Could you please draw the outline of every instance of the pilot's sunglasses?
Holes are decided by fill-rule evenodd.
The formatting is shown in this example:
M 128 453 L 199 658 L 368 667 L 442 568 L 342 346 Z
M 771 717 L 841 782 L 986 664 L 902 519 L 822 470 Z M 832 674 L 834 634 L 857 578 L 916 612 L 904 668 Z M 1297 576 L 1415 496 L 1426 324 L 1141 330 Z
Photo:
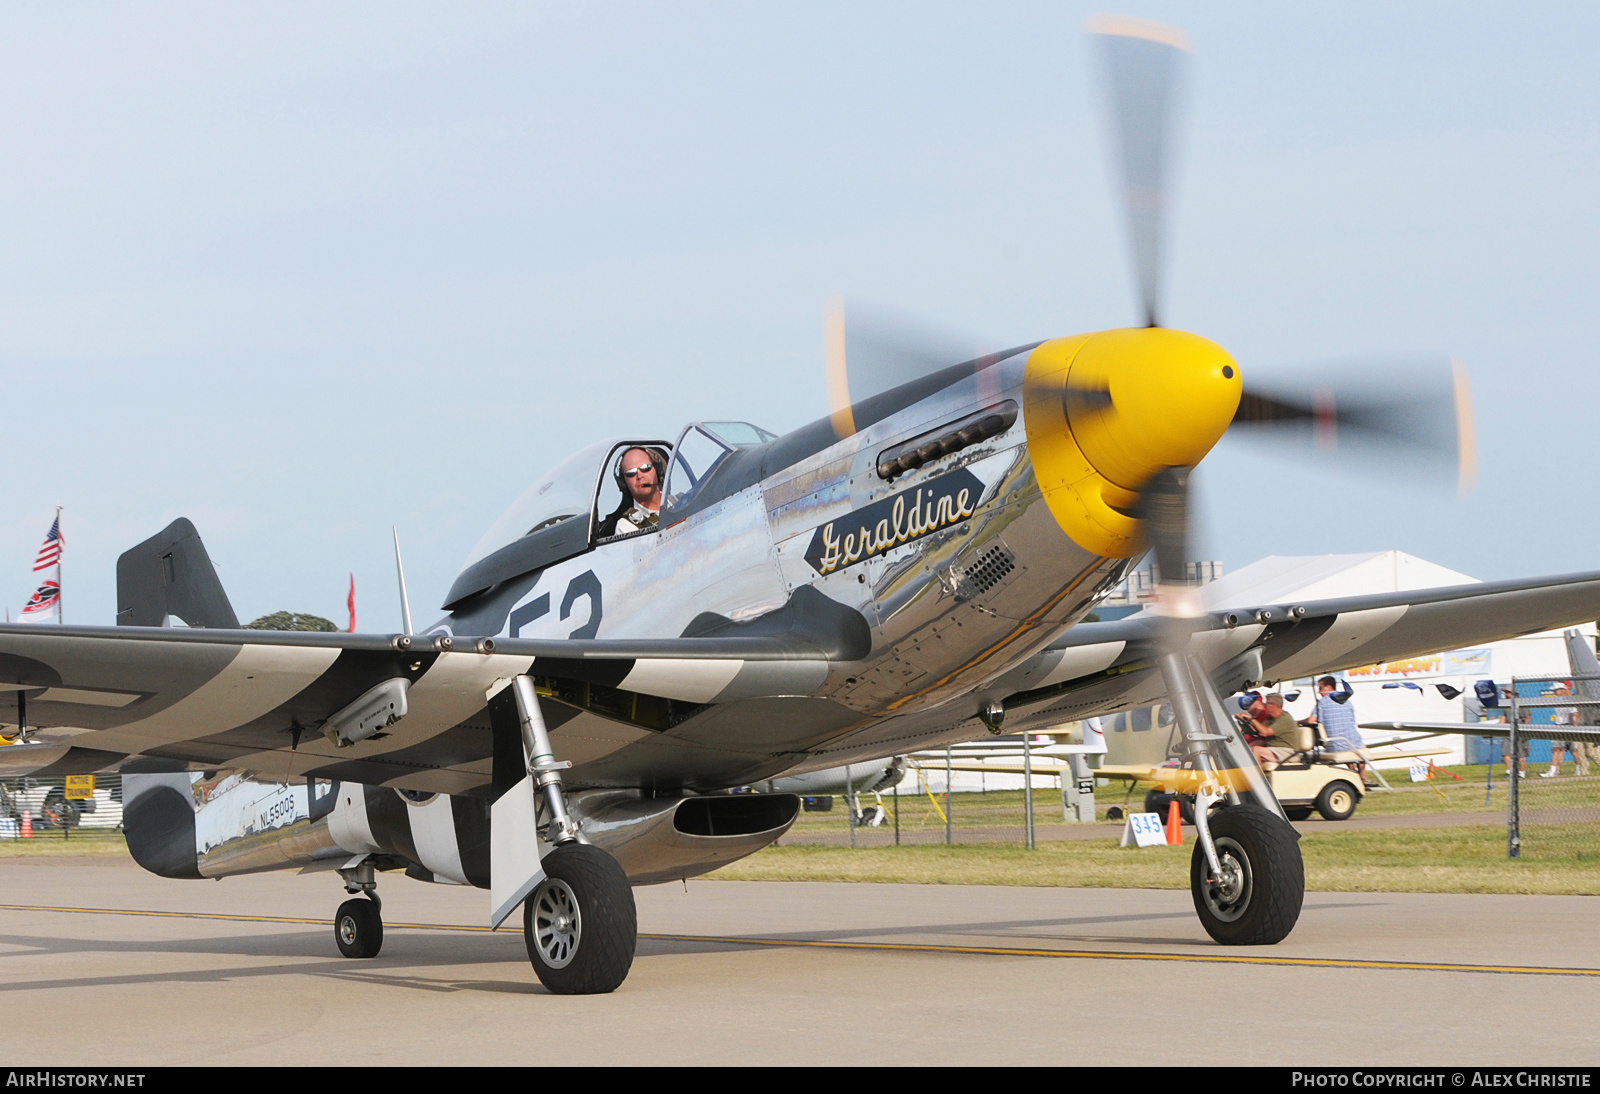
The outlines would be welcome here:
M 652 464 L 647 464 L 631 469 L 626 469 L 622 472 L 624 477 L 630 479 L 640 474 L 654 469 Z

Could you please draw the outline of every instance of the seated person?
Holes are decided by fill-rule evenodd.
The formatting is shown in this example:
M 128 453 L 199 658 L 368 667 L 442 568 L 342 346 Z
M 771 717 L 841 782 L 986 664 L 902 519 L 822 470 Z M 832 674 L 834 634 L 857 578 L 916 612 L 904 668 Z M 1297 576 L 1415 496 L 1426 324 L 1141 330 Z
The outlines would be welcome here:
M 613 476 L 623 493 L 622 504 L 600 525 L 599 538 L 628 534 L 653 527 L 658 523 L 662 499 L 662 484 L 667 463 L 665 453 L 653 448 L 632 447 L 625 450 L 619 459 Z
M 1249 740 L 1250 746 L 1258 761 L 1263 765 L 1280 763 L 1299 751 L 1298 727 L 1293 717 L 1285 713 L 1283 696 L 1271 692 L 1263 698 L 1259 704 L 1253 704 L 1249 711 L 1238 716 Z

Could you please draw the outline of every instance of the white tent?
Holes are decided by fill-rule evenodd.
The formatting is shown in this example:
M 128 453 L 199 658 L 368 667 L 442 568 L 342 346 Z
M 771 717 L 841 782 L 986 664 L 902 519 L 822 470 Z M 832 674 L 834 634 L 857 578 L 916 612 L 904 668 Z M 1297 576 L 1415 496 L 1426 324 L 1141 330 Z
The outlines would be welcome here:
M 1341 675 L 1352 684 L 1358 720 L 1365 722 L 1398 720 L 1455 721 L 1467 720 L 1463 700 L 1476 680 L 1488 678 L 1505 685 L 1512 676 L 1554 675 L 1570 671 L 1560 631 L 1551 631 L 1462 650 L 1440 651 L 1433 655 L 1359 667 Z M 1206 585 L 1207 605 L 1217 609 L 1422 589 L 1478 582 L 1474 578 L 1399 551 L 1358 554 L 1292 557 L 1270 556 Z M 1308 679 L 1299 683 L 1300 698 L 1288 707 L 1297 718 L 1307 716 L 1315 699 L 1315 687 Z M 1452 751 L 1435 762 L 1465 763 L 1465 742 L 1462 736 L 1439 737 L 1439 745 Z M 1463 694 L 1446 700 L 1436 686 L 1442 684 Z M 1367 744 L 1379 744 L 1389 735 L 1367 733 Z M 1298 689 L 1293 682 L 1281 682 L 1280 689 L 1288 694 Z M 1578 628 L 1592 637 L 1596 627 L 1591 623 Z

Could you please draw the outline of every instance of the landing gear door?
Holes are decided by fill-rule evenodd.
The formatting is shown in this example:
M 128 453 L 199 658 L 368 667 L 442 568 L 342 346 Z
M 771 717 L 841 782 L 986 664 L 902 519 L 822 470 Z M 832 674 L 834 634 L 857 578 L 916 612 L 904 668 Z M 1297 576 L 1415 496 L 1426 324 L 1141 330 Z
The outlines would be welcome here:
M 533 777 L 524 778 L 500 797 L 491 807 L 491 906 L 490 927 L 495 930 L 513 913 L 545 877 L 541 859 L 550 849 L 539 837 L 537 827 L 537 796 Z

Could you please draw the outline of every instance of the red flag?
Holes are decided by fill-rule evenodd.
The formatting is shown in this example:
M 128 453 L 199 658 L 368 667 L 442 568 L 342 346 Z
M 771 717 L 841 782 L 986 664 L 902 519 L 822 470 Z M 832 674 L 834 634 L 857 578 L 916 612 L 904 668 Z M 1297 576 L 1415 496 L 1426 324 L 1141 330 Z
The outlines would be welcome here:
M 349 632 L 354 633 L 356 629 L 356 622 L 355 587 L 353 575 L 351 573 L 347 605 L 349 613 Z

